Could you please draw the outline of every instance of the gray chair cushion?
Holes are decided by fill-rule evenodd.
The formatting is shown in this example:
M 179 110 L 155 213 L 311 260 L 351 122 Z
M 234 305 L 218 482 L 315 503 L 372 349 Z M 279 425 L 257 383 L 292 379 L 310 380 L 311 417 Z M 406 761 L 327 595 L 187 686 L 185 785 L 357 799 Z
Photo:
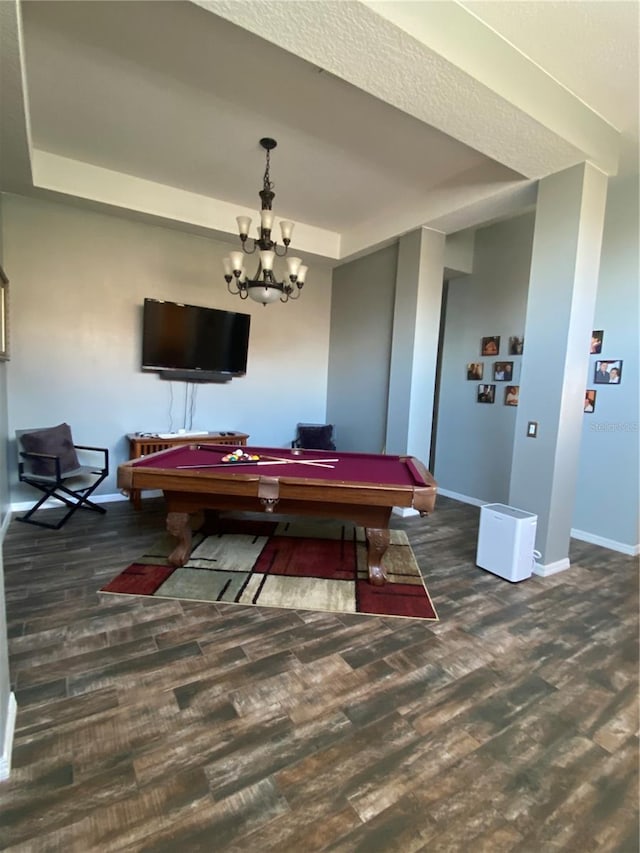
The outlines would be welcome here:
M 56 426 L 35 431 L 22 433 L 20 440 L 23 450 L 28 452 L 49 454 L 60 457 L 60 469 L 63 474 L 77 469 L 81 466 L 74 446 L 70 427 L 65 422 Z M 46 459 L 32 459 L 32 470 L 34 474 L 44 476 L 56 476 L 55 460 Z
M 333 439 L 333 425 L 322 425 L 299 424 L 297 428 L 298 435 L 297 442 L 300 447 L 308 449 L 318 449 L 327 451 L 336 449 Z

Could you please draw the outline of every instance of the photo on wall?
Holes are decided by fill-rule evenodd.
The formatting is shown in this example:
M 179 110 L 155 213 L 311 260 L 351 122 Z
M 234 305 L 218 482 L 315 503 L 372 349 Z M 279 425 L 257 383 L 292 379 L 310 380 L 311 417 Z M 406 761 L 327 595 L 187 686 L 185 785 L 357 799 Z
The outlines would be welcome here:
M 509 355 L 522 355 L 524 346 L 524 337 L 518 336 L 511 336 L 509 339 Z
M 584 410 L 585 413 L 593 413 L 595 409 L 596 401 L 596 397 L 597 393 L 596 390 L 589 389 L 585 391 Z
M 477 403 L 494 403 L 495 399 L 495 384 L 479 384 L 477 392 Z
M 500 336 L 490 336 L 481 338 L 481 355 L 488 356 L 499 354 L 500 346 Z
M 519 398 L 519 386 L 515 385 L 508 385 L 505 389 L 504 405 L 509 406 L 518 406 Z
M 623 360 L 596 360 L 594 370 L 594 384 L 620 384 L 621 380 Z
M 511 381 L 513 377 L 513 362 L 494 362 L 493 377 L 494 381 Z
M 467 380 L 481 380 L 483 377 L 483 371 L 484 363 L 467 363 Z
M 592 332 L 590 350 L 590 354 L 600 354 L 602 351 L 604 332 L 603 330 L 594 330 Z

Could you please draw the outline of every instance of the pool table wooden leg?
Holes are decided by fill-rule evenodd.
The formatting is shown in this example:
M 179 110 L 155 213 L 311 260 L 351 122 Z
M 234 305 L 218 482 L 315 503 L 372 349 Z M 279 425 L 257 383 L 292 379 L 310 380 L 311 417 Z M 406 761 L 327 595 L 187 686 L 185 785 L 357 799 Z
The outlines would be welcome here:
M 387 580 L 387 576 L 382 566 L 382 559 L 390 543 L 390 532 L 388 528 L 370 528 L 365 528 L 367 543 L 367 558 L 369 577 L 369 581 L 374 585 L 380 586 L 385 584 Z
M 189 513 L 183 512 L 169 512 L 166 521 L 166 528 L 169 533 L 178 539 L 178 543 L 176 547 L 168 557 L 168 562 L 175 567 L 183 566 L 187 561 L 191 552 L 192 544 L 192 532 Z

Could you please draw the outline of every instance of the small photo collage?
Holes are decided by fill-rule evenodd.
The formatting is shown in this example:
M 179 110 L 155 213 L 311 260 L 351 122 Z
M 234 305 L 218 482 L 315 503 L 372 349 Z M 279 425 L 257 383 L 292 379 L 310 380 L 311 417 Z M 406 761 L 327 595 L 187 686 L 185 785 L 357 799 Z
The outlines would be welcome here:
M 505 406 L 514 407 L 518 405 L 519 393 L 519 385 L 510 383 L 517 379 L 515 375 L 517 368 L 519 372 L 519 363 L 511 359 L 507 360 L 493 360 L 500 355 L 502 337 L 498 335 L 481 337 L 480 356 L 491 360 L 468 362 L 466 366 L 466 380 L 478 382 L 476 397 L 478 403 L 493 404 L 496 400 L 497 383 L 509 383 L 498 392 L 498 396 Z M 522 356 L 524 348 L 524 336 L 513 336 L 508 337 L 507 356 Z M 484 380 L 490 383 L 485 385 Z
M 590 355 L 595 357 L 592 362 L 592 385 L 598 385 L 617 386 L 621 384 L 622 378 L 623 361 L 619 359 L 604 358 L 604 343 L 605 335 L 604 330 L 593 330 L 591 334 Z M 587 388 L 585 392 L 584 405 L 583 409 L 585 414 L 592 414 L 595 410 L 598 391 L 594 388 Z

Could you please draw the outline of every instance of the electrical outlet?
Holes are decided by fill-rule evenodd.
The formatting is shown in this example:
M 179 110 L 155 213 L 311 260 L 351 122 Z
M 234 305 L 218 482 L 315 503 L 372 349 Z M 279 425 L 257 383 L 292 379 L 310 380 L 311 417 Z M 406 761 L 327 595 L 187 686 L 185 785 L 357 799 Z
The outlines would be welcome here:
M 527 427 L 527 437 L 531 437 L 536 438 L 537 434 L 538 423 L 529 421 Z

